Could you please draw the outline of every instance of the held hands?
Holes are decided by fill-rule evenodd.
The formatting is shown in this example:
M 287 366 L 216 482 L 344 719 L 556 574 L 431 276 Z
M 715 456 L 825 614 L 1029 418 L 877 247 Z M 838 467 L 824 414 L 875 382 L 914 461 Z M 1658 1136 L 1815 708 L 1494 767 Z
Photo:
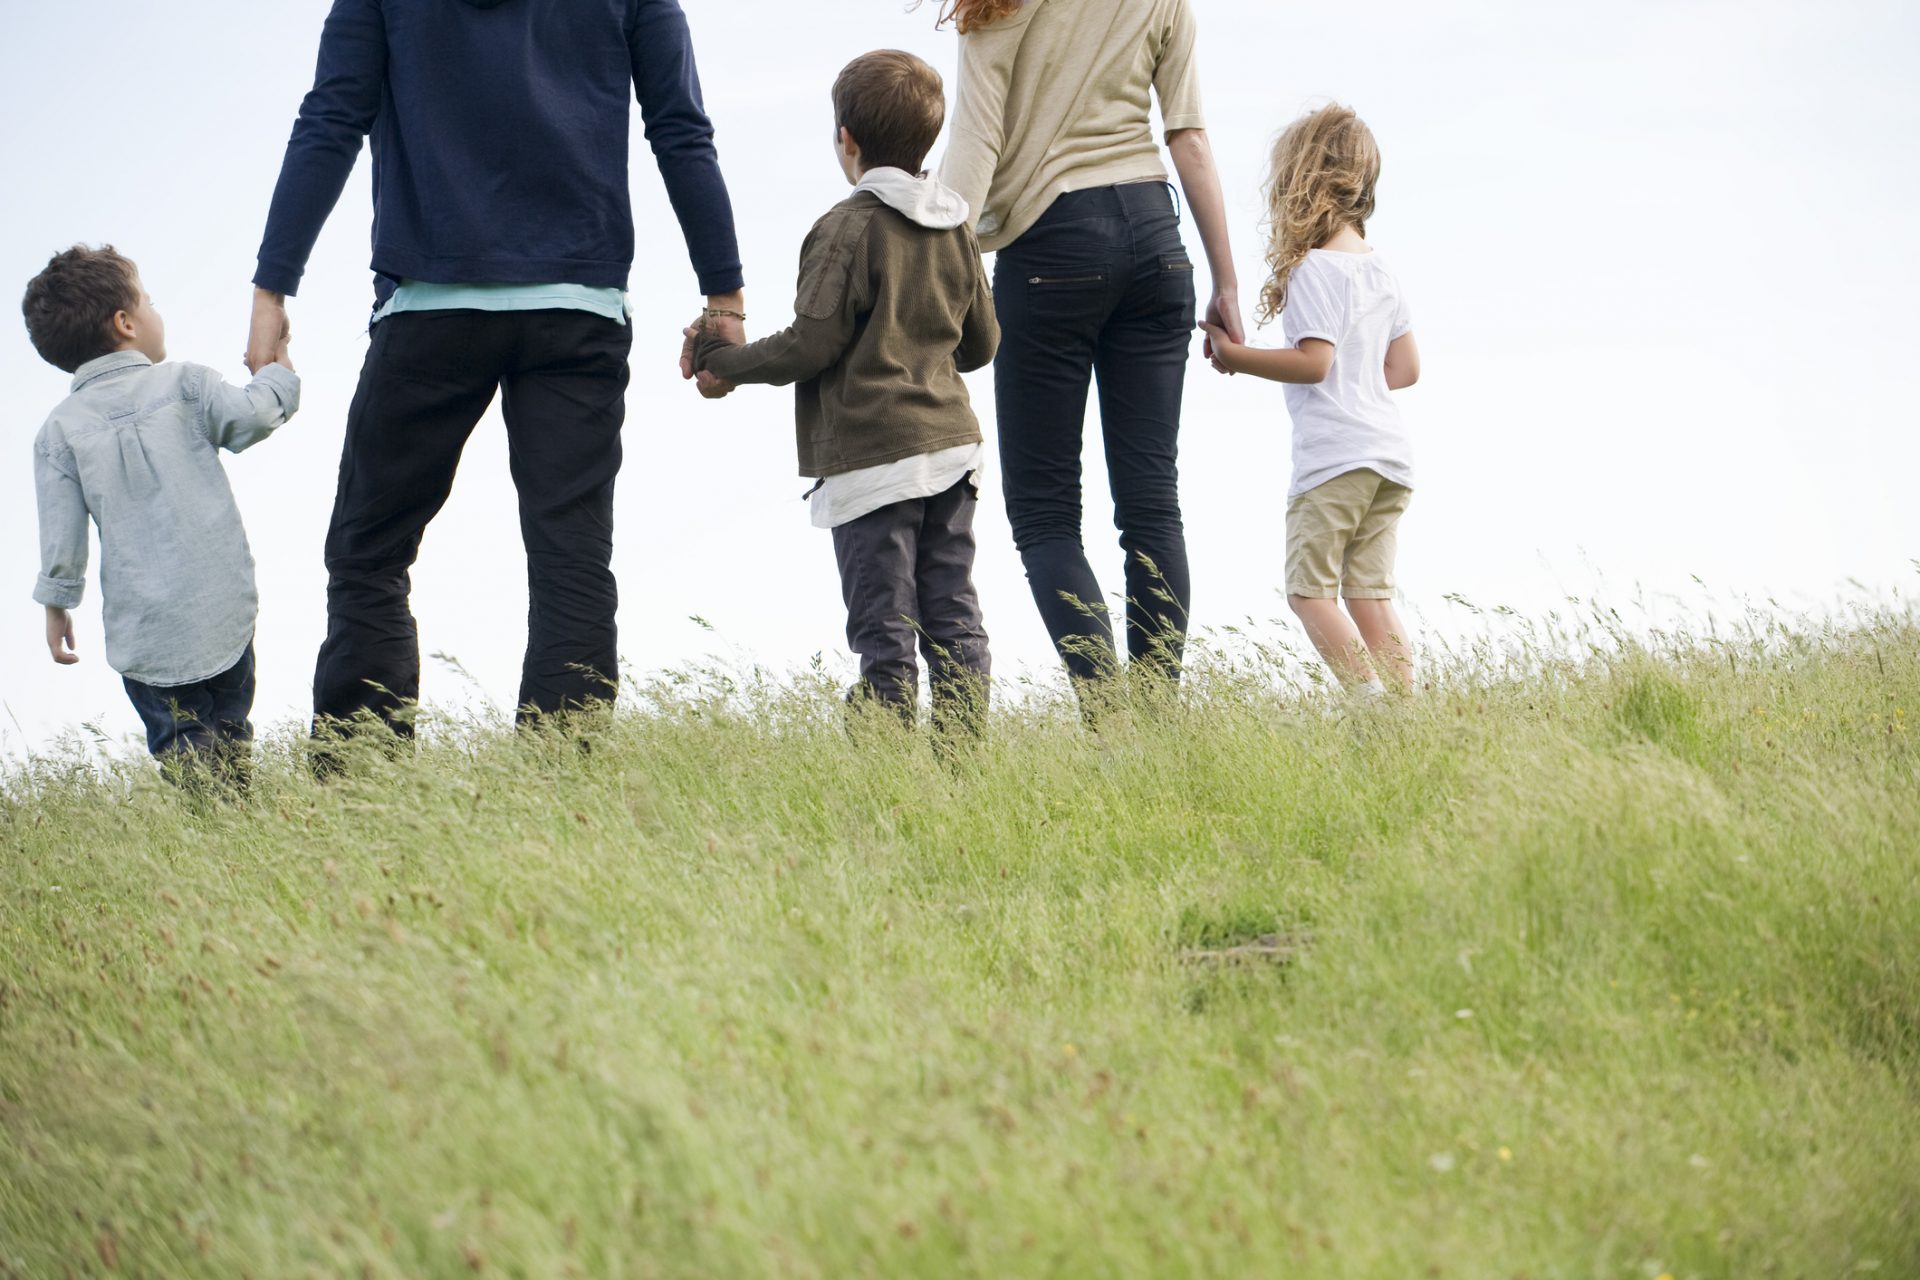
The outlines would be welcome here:
M 46 606 L 46 639 L 52 660 L 58 665 L 73 665 L 81 661 L 75 648 L 73 623 L 70 612 L 62 607 Z
M 1238 359 L 1244 348 L 1243 340 L 1234 337 L 1226 327 L 1212 320 L 1210 315 L 1209 320 L 1200 321 L 1199 328 L 1207 335 L 1202 348 L 1216 371 L 1230 376 L 1238 371 Z
M 712 322 L 702 315 L 683 331 L 684 340 L 681 361 L 682 376 L 695 381 L 696 388 L 702 397 L 711 400 L 722 399 L 736 388 L 734 384 L 723 381 L 708 370 L 694 368 L 693 357 L 695 342 L 703 331 L 701 325 Z
M 746 343 L 743 294 L 709 297 L 707 306 L 683 332 L 683 346 L 680 354 L 679 367 L 683 379 L 695 381 L 697 389 L 703 398 L 714 400 L 723 398 L 735 389 L 733 384 L 724 381 L 708 371 L 696 369 L 694 359 L 695 341 L 702 332 L 711 332 L 733 345 Z
M 256 374 L 269 364 L 281 363 L 292 369 L 288 357 L 288 344 L 290 340 L 290 324 L 285 307 L 285 296 L 255 287 L 250 330 L 244 361 L 250 374 Z
M 1235 346 L 1244 345 L 1245 335 L 1236 286 L 1217 287 L 1208 307 L 1206 317 L 1199 327 L 1209 335 L 1203 344 L 1203 353 L 1210 361 L 1217 372 L 1230 375 L 1234 372 L 1221 358 L 1220 349 L 1222 339 Z

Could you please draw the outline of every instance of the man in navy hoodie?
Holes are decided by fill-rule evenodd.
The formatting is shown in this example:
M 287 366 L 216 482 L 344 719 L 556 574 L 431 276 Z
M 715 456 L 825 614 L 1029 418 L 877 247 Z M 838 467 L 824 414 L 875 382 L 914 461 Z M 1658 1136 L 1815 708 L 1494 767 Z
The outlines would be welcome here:
M 617 678 L 612 522 L 631 337 L 623 298 L 635 252 L 628 183 L 629 128 L 633 96 L 685 238 L 711 327 L 743 329 L 743 283 L 732 217 L 680 0 L 335 0 L 322 32 L 316 77 L 292 131 L 259 253 L 248 366 L 267 364 L 287 326 L 284 298 L 295 293 L 314 244 L 369 135 L 374 158 L 372 267 L 376 275 L 371 344 L 350 410 L 326 552 L 329 626 L 314 675 L 315 733 L 322 736 L 369 711 L 406 736 L 419 688 L 419 643 L 409 604 L 410 572 L 425 528 L 447 499 L 464 442 L 499 391 L 529 566 L 529 634 L 518 706 L 522 721 L 612 698 Z

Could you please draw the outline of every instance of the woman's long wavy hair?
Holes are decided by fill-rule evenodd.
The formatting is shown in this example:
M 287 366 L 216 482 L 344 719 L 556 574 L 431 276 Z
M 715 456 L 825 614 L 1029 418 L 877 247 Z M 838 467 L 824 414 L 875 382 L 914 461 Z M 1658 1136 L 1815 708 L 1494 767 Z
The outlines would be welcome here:
M 1286 128 L 1274 145 L 1266 190 L 1268 241 L 1266 260 L 1271 274 L 1263 289 L 1258 314 L 1261 324 L 1271 321 L 1285 309 L 1291 273 L 1310 250 L 1323 246 L 1344 226 L 1351 225 L 1362 235 L 1373 212 L 1382 159 L 1371 131 L 1352 109 L 1332 104 L 1300 118 Z
M 1024 0 L 940 0 L 940 14 L 939 25 L 953 24 L 959 33 L 964 35 L 1013 15 L 1023 7 Z M 923 0 L 913 0 L 910 8 L 919 8 Z

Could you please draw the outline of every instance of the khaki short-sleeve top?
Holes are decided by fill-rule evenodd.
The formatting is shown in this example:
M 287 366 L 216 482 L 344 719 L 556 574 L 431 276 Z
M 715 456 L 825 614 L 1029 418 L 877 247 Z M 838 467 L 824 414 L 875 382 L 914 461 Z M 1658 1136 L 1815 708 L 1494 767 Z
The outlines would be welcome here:
M 1157 96 L 1166 132 L 1204 127 L 1195 48 L 1196 26 L 1190 0 L 1031 0 L 1018 14 L 961 37 L 959 75 L 951 139 L 940 177 L 970 202 L 983 250 L 996 250 L 1018 238 L 1065 192 L 1145 180 L 1165 180 L 1167 175 L 1152 127 L 1152 99 Z

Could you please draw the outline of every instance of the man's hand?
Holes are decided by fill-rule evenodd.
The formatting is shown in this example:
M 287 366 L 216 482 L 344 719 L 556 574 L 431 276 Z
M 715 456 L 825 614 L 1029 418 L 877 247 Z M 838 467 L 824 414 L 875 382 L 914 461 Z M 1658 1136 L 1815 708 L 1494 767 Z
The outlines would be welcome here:
M 74 642 L 74 630 L 70 612 L 62 607 L 46 606 L 46 637 L 49 650 L 54 662 L 60 665 L 74 665 L 80 661 Z
M 1208 306 L 1205 323 L 1201 327 L 1221 330 L 1227 340 L 1237 345 L 1245 345 L 1245 334 L 1236 287 L 1217 288 Z M 1233 373 L 1220 358 L 1218 346 L 1211 332 L 1203 344 L 1203 352 L 1218 373 Z
M 290 325 L 285 306 L 285 295 L 255 287 L 249 339 L 244 361 L 250 374 L 257 374 L 259 370 L 274 362 L 284 353 L 286 344 L 290 339 Z
M 738 345 L 746 343 L 744 292 L 737 291 L 731 294 L 709 296 L 704 310 L 683 332 L 684 341 L 680 359 L 680 371 L 683 379 L 694 380 L 701 395 L 709 400 L 722 398 L 734 389 L 733 385 L 695 368 L 693 355 L 696 336 L 703 331 L 713 332 L 726 341 Z M 715 311 L 732 314 L 709 314 Z
M 744 323 L 732 316 L 708 316 L 704 313 L 683 331 L 684 342 L 681 363 L 683 377 L 695 380 L 697 390 L 704 399 L 715 400 L 723 398 L 735 390 L 735 385 L 719 378 L 709 371 L 695 368 L 693 355 L 696 339 L 705 329 L 716 333 L 725 340 L 738 346 L 745 341 Z
M 746 341 L 745 323 L 731 315 L 721 315 L 709 316 L 704 312 L 693 320 L 683 332 L 684 340 L 680 360 L 680 371 L 684 379 L 693 380 L 697 374 L 693 359 L 695 337 L 702 331 L 713 332 L 726 341 L 735 345 L 743 345 Z

